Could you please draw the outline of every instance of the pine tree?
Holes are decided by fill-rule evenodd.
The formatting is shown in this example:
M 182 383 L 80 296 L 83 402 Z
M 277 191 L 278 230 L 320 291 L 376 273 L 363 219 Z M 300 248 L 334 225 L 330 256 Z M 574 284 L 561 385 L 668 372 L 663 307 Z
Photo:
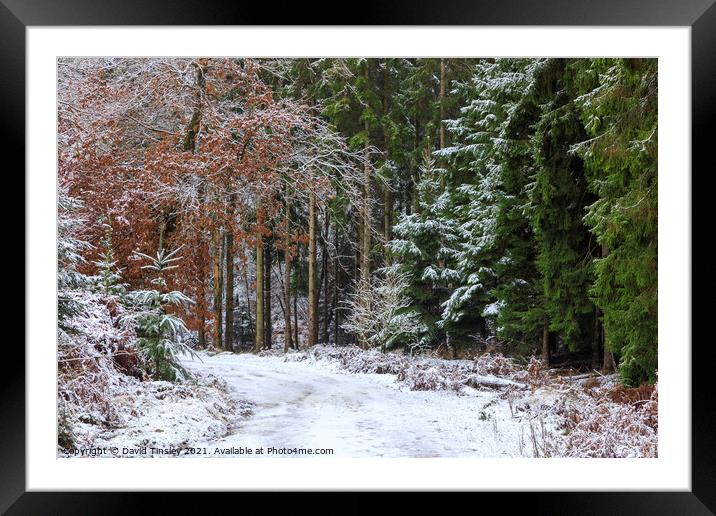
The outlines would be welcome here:
M 589 139 L 573 148 L 584 159 L 590 190 L 599 197 L 589 207 L 585 219 L 605 251 L 596 259 L 594 287 L 591 291 L 596 303 L 603 311 L 606 347 L 620 355 L 619 373 L 626 384 L 635 385 L 645 381 L 656 382 L 657 356 L 657 249 L 658 226 L 657 185 L 657 59 L 593 59 L 576 61 L 573 65 L 582 78 L 581 86 L 584 93 L 577 100 Z
M 177 268 L 176 262 L 182 258 L 176 255 L 179 248 L 168 254 L 162 249 L 153 257 L 140 253 L 136 253 L 137 258 L 149 260 L 149 264 L 142 266 L 143 270 L 150 271 L 155 276 L 149 281 L 156 289 L 131 291 L 128 298 L 136 310 L 130 316 L 135 323 L 139 349 L 144 358 L 147 371 L 156 378 L 173 381 L 190 377 L 189 373 L 179 362 L 178 355 L 195 353 L 179 339 L 188 332 L 182 319 L 168 310 L 171 306 L 180 307 L 193 302 L 180 291 L 168 291 L 165 275 L 168 271 Z
M 442 240 L 453 233 L 456 229 L 452 220 L 444 214 L 445 197 L 441 192 L 439 177 L 435 167 L 435 160 L 426 152 L 420 172 L 420 179 L 416 187 L 419 211 L 402 215 L 394 228 L 395 237 L 389 244 L 390 251 L 396 258 L 399 265 L 397 271 L 404 279 L 407 285 L 405 293 L 412 302 L 414 310 L 420 319 L 424 330 L 419 342 L 420 346 L 425 347 L 444 341 L 444 333 L 438 323 L 441 319 L 441 299 L 445 298 L 447 293 L 445 288 L 446 282 L 456 278 L 451 275 L 452 271 L 444 267 L 439 267 L 438 260 L 444 257 L 441 253 L 443 249 Z
M 447 166 L 442 172 L 442 182 L 445 186 L 443 205 L 449 203 L 448 216 L 457 225 L 452 242 L 447 237 L 443 240 L 451 248 L 443 250 L 443 254 L 450 257 L 447 263 L 453 265 L 454 270 L 446 271 L 452 280 L 449 298 L 444 302 L 441 324 L 454 338 L 456 344 L 467 343 L 476 335 L 485 336 L 487 329 L 487 317 L 493 316 L 496 305 L 493 291 L 496 279 L 494 267 L 499 252 L 496 239 L 496 223 L 501 196 L 501 165 L 497 159 L 497 152 L 502 144 L 500 129 L 505 117 L 501 101 L 504 91 L 500 65 L 490 61 L 482 61 L 476 65 L 470 80 L 457 84 L 453 94 L 469 99 L 457 118 L 445 121 L 454 144 L 434 154 L 446 160 Z
M 82 305 L 73 293 L 79 290 L 88 289 L 91 283 L 91 278 L 78 271 L 78 266 L 86 262 L 82 254 L 93 248 L 90 243 L 80 238 L 78 234 L 82 227 L 84 221 L 78 213 L 84 205 L 81 201 L 70 196 L 66 185 L 60 185 L 57 198 L 58 214 L 57 224 L 58 236 L 58 273 L 57 277 L 58 305 L 58 330 L 60 337 L 64 338 L 78 330 L 70 323 L 72 318 L 82 313 Z
M 535 70 L 541 66 L 541 61 L 530 59 L 499 59 L 501 72 L 495 79 L 497 84 L 493 90 L 499 97 L 505 117 L 500 130 L 501 145 L 496 148 L 497 159 L 500 164 L 500 195 L 495 225 L 495 236 L 499 257 L 494 265 L 497 285 L 494 290 L 496 301 L 491 311 L 495 313 L 496 334 L 511 350 L 521 354 L 533 353 L 541 347 L 544 361 L 549 363 L 549 340 L 544 350 L 546 317 L 541 275 L 536 265 L 537 244 L 527 209 L 529 202 L 528 187 L 535 172 L 535 167 L 531 144 L 532 129 L 537 120 L 539 109 L 534 100 Z
M 557 332 L 568 351 L 590 349 L 593 337 L 595 307 L 589 296 L 589 286 L 592 280 L 593 268 L 592 259 L 596 252 L 595 243 L 583 221 L 584 207 L 595 200 L 587 189 L 587 183 L 582 159 L 570 151 L 571 146 L 587 138 L 574 102 L 573 79 L 565 68 L 565 61 L 560 59 L 547 59 L 535 70 L 537 85 L 535 92 L 541 113 L 531 142 L 536 164 L 534 182 L 531 186 L 529 210 L 538 248 L 537 266 L 542 276 L 546 312 L 550 330 Z
M 118 267 L 118 263 L 115 259 L 114 254 L 112 238 L 112 225 L 103 222 L 105 233 L 101 243 L 103 249 L 101 259 L 93 263 L 100 269 L 97 278 L 97 286 L 100 292 L 106 295 L 115 295 L 121 298 L 126 294 L 127 289 L 127 285 L 122 282 L 122 270 Z

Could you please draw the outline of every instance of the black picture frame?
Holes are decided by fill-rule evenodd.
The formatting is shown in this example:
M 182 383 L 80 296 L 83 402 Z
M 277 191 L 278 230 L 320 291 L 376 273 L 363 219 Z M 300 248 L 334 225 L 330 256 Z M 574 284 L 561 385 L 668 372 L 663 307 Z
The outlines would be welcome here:
M 716 106 L 716 0 L 548 0 L 452 1 L 418 5 L 407 0 L 384 2 L 369 0 L 355 6 L 355 12 L 341 18 L 340 24 L 363 25 L 466 25 L 691 26 L 692 114 L 692 169 L 698 167 L 706 174 L 714 168 L 707 151 L 713 143 Z M 27 26 L 100 25 L 253 25 L 336 24 L 335 20 L 318 21 L 318 9 L 298 2 L 275 5 L 264 3 L 218 3 L 208 0 L 63 0 L 0 0 L 0 95 L 5 133 L 1 146 L 20 159 L 14 170 L 24 166 L 25 130 L 25 30 Z M 710 338 L 692 347 L 692 490 L 688 492 L 574 492 L 479 494 L 481 506 L 494 501 L 485 497 L 509 497 L 509 506 L 529 505 L 532 512 L 551 514 L 712 514 L 716 511 L 716 463 L 713 388 L 709 373 L 713 366 L 713 345 Z M 3 447 L 0 457 L 0 510 L 12 514 L 107 514 L 132 513 L 144 505 L 148 494 L 126 493 L 26 492 L 25 387 L 25 353 L 21 346 L 7 342 L 3 352 L 5 359 L 1 379 L 0 425 Z M 175 504 L 185 511 L 199 510 L 201 502 L 178 493 L 163 498 L 164 511 L 169 512 L 169 504 Z M 341 506 L 358 510 L 370 508 L 365 502 L 350 503 L 342 500 Z M 689 347 L 688 343 L 663 343 L 678 352 Z M 390 510 L 402 503 L 381 501 L 382 508 Z M 692 268 L 697 265 L 699 256 L 692 250 Z M 710 282 L 706 281 L 695 287 L 705 292 Z M 686 180 L 695 175 L 690 171 L 682 171 Z M 329 507 L 334 504 L 323 499 L 322 506 Z M 19 174 L 6 169 L 6 177 Z

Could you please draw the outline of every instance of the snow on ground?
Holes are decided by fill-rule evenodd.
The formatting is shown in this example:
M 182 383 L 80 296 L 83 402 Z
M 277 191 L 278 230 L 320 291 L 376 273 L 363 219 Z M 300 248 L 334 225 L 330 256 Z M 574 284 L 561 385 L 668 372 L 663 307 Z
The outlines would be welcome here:
M 112 410 L 121 420 L 120 424 L 105 425 L 95 421 L 76 422 L 73 426 L 75 435 L 78 441 L 73 451 L 62 450 L 57 453 L 60 457 L 75 456 L 79 457 L 94 456 L 124 457 L 131 456 L 150 456 L 162 453 L 151 449 L 172 450 L 182 449 L 198 440 L 218 438 L 227 434 L 238 416 L 250 414 L 250 404 L 236 400 L 230 395 L 226 384 L 222 379 L 199 372 L 191 381 L 184 383 L 173 383 L 162 381 L 140 381 L 129 377 L 121 393 L 114 396 L 110 401 Z
M 263 457 L 299 457 L 314 454 L 342 457 L 653 457 L 657 455 L 658 390 L 651 386 L 627 389 L 614 384 L 615 377 L 592 377 L 572 380 L 542 369 L 539 361 L 533 359 L 525 369 L 502 355 L 481 355 L 472 360 L 446 360 L 348 348 L 317 346 L 298 352 L 269 351 L 258 354 L 201 353 L 182 362 L 194 374 L 194 383 L 140 382 L 132 378 L 112 399 L 112 408 L 120 423 L 103 426 L 95 421 L 74 426 L 75 434 L 80 436 L 79 449 L 91 447 L 114 450 L 110 456 L 128 456 L 259 457 L 254 450 L 263 448 Z
M 224 450 L 231 452 L 244 448 L 286 449 L 285 457 L 297 456 L 292 450 L 330 448 L 336 457 L 509 457 L 534 456 L 543 441 L 549 441 L 549 433 L 556 432 L 554 417 L 535 417 L 529 406 L 538 406 L 543 400 L 526 392 L 513 401 L 503 398 L 504 392 L 480 391 L 466 387 L 461 395 L 449 390 L 429 391 L 413 391 L 398 382 L 395 375 L 352 373 L 341 370 L 338 364 L 319 360 L 287 361 L 283 357 L 223 353 L 212 356 L 200 354 L 201 360 L 185 360 L 184 365 L 191 369 L 224 378 L 237 399 L 254 401 L 254 415 L 239 422 L 229 435 L 217 440 L 206 440 L 195 445 L 221 457 Z

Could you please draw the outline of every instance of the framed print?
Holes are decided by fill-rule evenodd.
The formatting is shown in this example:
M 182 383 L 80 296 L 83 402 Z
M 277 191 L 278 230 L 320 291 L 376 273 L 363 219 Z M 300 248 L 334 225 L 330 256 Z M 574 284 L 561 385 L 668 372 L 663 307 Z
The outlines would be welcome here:
M 25 148 L 26 228 L 26 348 L 9 347 L 1 423 L 10 443 L 3 457 L 2 508 L 10 514 L 53 512 L 111 512 L 143 491 L 416 491 L 521 492 L 519 499 L 548 513 L 641 512 L 711 514 L 715 506 L 708 346 L 692 342 L 692 168 L 704 164 L 714 111 L 716 7 L 706 0 L 658 6 L 638 0 L 599 6 L 578 2 L 516 5 L 380 6 L 357 13 L 350 26 L 320 25 L 292 6 L 272 14 L 250 6 L 245 11 L 191 2 L 155 2 L 142 8 L 110 2 L 24 3 L 2 0 L 3 105 L 10 128 L 6 148 Z

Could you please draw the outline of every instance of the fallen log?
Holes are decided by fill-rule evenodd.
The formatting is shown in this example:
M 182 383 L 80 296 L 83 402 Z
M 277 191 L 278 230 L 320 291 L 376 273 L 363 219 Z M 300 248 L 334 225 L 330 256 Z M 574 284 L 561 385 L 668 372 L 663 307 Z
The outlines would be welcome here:
M 462 382 L 468 386 L 475 388 L 485 388 L 498 389 L 511 387 L 520 390 L 524 390 L 528 389 L 528 385 L 507 379 L 494 376 L 472 375 Z

